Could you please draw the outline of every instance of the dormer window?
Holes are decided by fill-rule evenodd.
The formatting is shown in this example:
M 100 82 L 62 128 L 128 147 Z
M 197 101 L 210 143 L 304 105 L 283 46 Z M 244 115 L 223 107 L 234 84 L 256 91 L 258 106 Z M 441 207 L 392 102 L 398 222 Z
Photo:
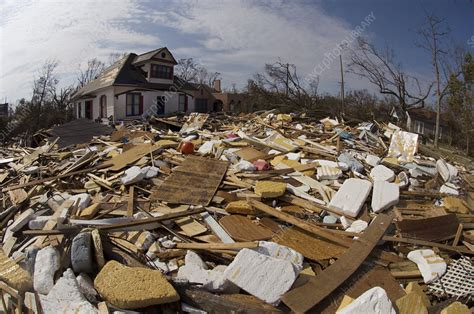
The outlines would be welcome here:
M 172 79 L 173 75 L 173 67 L 163 65 L 155 64 L 151 64 L 150 75 L 151 78 L 170 79 Z

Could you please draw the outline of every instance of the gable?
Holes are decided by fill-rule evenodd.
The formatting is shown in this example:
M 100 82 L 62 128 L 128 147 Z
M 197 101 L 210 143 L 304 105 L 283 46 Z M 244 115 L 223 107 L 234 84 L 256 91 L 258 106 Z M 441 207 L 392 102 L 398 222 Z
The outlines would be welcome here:
M 176 65 L 177 61 L 176 60 L 167 47 L 163 47 L 152 51 L 147 52 L 143 54 L 137 56 L 133 62 L 133 66 L 134 65 L 138 66 L 153 60 L 162 62 L 169 63 Z

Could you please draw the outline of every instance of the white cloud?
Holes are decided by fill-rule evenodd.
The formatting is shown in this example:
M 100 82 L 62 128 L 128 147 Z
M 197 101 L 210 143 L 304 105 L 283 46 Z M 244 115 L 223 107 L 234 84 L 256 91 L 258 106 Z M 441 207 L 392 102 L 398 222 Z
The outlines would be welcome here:
M 27 2 L 15 1 L 8 1 L 0 7 L 0 11 L 3 19 L 0 23 L 0 66 L 3 70 L 0 74 L 0 97 L 8 96 L 10 100 L 30 96 L 30 92 L 33 78 L 43 63 L 49 59 L 55 59 L 59 61 L 58 74 L 67 81 L 71 81 L 78 69 L 80 64 L 84 64 L 89 58 L 98 57 L 106 60 L 109 53 L 119 51 L 124 47 L 143 46 L 147 43 L 151 47 L 159 45 L 159 37 L 143 34 L 132 30 L 126 20 L 135 18 L 134 13 L 138 12 L 137 4 L 131 0 L 109 1 L 88 1 L 44 0 Z
M 0 98 L 6 95 L 11 99 L 29 95 L 33 76 L 46 59 L 55 58 L 60 61 L 60 71 L 63 77 L 73 78 L 79 64 L 84 64 L 89 58 L 98 57 L 106 60 L 108 53 L 118 51 L 141 52 L 161 46 L 169 46 L 177 57 L 193 57 L 213 71 L 222 72 L 225 87 L 235 83 L 243 87 L 249 77 L 263 69 L 265 63 L 271 63 L 280 58 L 284 62 L 295 63 L 302 76 L 309 73 L 324 59 L 324 53 L 331 51 L 353 30 L 345 21 L 329 15 L 316 4 L 303 1 L 273 1 L 225 0 L 221 1 L 199 0 L 173 0 L 156 2 L 138 2 L 134 0 L 79 1 L 53 0 L 23 2 L 6 0 L 0 7 L 3 19 L 0 23 L 0 65 L 2 69 L 0 76 Z M 321 89 L 330 88 L 337 84 L 339 69 L 336 61 L 321 76 Z M 159 41 L 164 37 L 171 38 L 170 42 Z

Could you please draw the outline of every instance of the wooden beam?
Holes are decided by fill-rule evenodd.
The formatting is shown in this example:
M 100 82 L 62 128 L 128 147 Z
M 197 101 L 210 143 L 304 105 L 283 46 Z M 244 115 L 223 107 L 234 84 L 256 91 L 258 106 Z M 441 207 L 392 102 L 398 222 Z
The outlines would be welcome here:
M 360 238 L 333 264 L 303 285 L 289 291 L 282 298 L 283 302 L 294 312 L 299 313 L 303 313 L 308 311 L 323 300 L 343 283 L 356 271 L 369 255 L 392 222 L 392 216 L 380 213 L 368 227 Z
M 176 246 L 177 249 L 186 249 L 207 250 L 228 250 L 232 249 L 253 248 L 258 248 L 258 242 L 256 241 L 254 242 L 247 242 L 225 243 L 177 243 Z
M 439 248 L 443 250 L 462 253 L 467 254 L 473 255 L 474 253 L 474 252 L 467 249 L 459 246 L 455 247 L 452 246 L 439 243 L 421 240 L 413 239 L 400 238 L 391 236 L 385 236 L 381 239 L 385 241 L 404 243 L 416 245 L 418 245 L 430 247 L 435 247 Z
M 268 214 L 281 220 L 292 224 L 306 231 L 340 245 L 344 247 L 351 247 L 352 241 L 340 237 L 333 234 L 329 231 L 323 228 L 310 224 L 304 220 L 300 219 L 288 214 L 279 211 L 261 202 L 254 200 L 249 200 L 249 203 L 254 207 Z

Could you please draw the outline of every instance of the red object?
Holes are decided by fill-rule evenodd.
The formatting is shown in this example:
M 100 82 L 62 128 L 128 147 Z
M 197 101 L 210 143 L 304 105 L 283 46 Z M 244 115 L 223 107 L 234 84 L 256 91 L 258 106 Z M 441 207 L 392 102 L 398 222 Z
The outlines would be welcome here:
M 254 160 L 253 164 L 257 169 L 259 171 L 269 170 L 270 168 L 270 166 L 268 162 L 264 160 L 260 159 L 255 161 Z
M 230 139 L 239 137 L 237 134 L 233 133 L 229 133 L 228 135 L 227 133 L 227 138 L 229 138 Z
M 144 100 L 143 95 L 140 95 L 139 106 L 139 115 L 142 115 L 143 113 L 143 108 Z
M 180 148 L 179 148 L 181 153 L 184 154 L 193 154 L 194 152 L 194 144 L 191 142 L 185 141 L 187 142 L 181 142 Z

